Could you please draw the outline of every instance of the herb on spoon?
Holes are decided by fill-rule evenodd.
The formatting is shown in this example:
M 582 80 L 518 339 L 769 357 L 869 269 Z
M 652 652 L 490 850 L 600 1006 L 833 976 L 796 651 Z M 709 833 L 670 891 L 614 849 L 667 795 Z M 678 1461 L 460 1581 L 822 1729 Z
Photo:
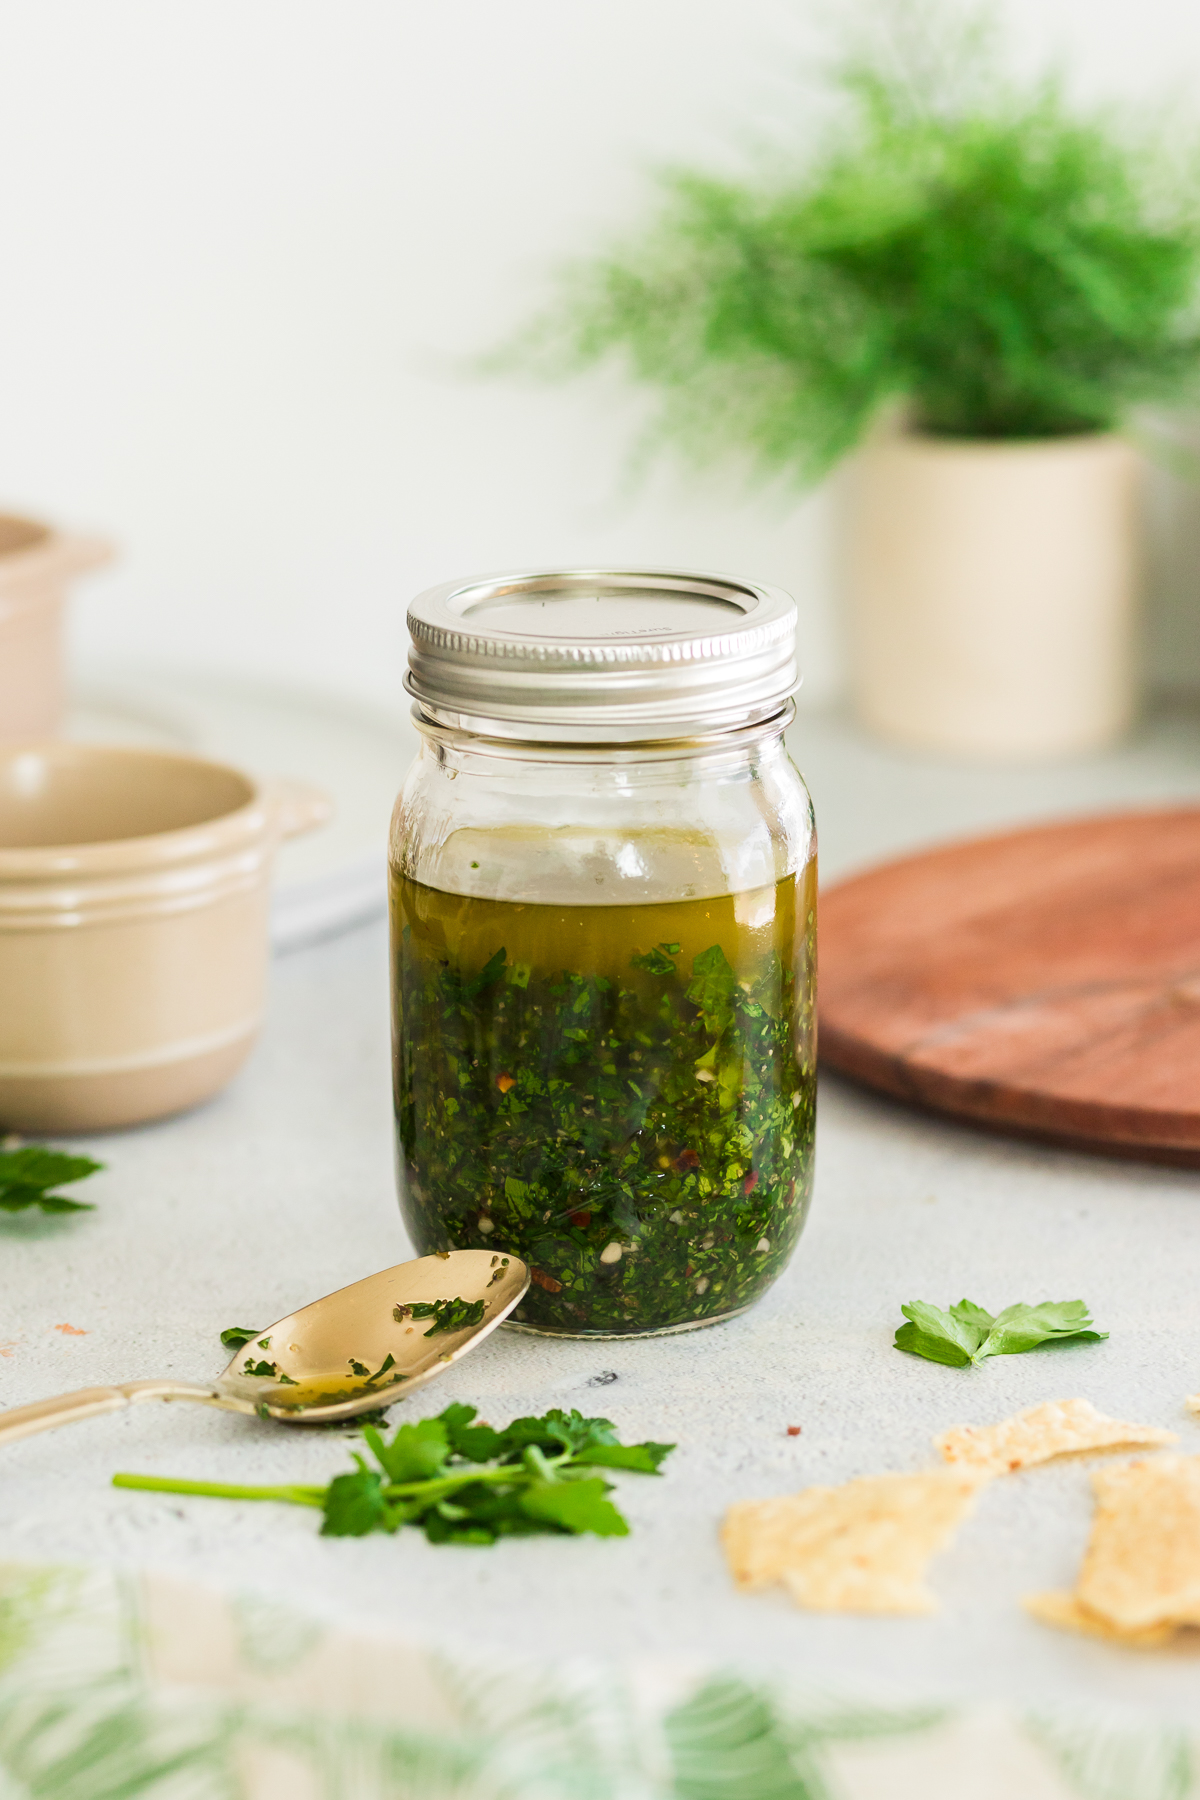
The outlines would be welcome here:
M 423 1335 L 429 1337 L 476 1326 L 483 1320 L 486 1302 L 481 1298 L 471 1303 L 460 1297 L 427 1303 L 418 1302 L 395 1306 L 392 1317 L 399 1323 L 407 1316 L 417 1320 L 432 1318 L 435 1322 Z
M 58 1214 L 95 1209 L 91 1203 L 80 1202 L 49 1190 L 75 1183 L 103 1169 L 105 1165 L 87 1157 L 71 1155 L 38 1145 L 28 1145 L 16 1149 L 0 1150 L 0 1211 L 15 1213 L 36 1205 L 45 1214 Z
M 472 1302 L 456 1297 L 429 1303 L 413 1303 L 393 1307 L 393 1318 L 400 1324 L 407 1316 L 417 1320 L 432 1318 L 436 1323 L 422 1335 L 429 1337 L 475 1326 L 482 1322 L 486 1303 L 482 1299 Z M 228 1327 L 220 1333 L 221 1345 L 230 1350 L 236 1350 L 259 1338 L 258 1328 Z M 367 1368 L 351 1359 L 351 1369 L 357 1375 L 367 1375 Z M 268 1347 L 269 1339 L 263 1338 L 260 1347 Z M 393 1359 L 389 1358 L 385 1368 L 390 1367 Z
M 258 1337 L 259 1333 L 257 1328 L 228 1327 L 220 1333 L 220 1341 L 223 1346 L 231 1351 L 239 1349 Z
M 362 1434 L 376 1466 L 356 1454 L 357 1470 L 337 1476 L 327 1485 L 246 1486 L 120 1473 L 112 1478 L 117 1487 L 244 1500 L 269 1500 L 318 1508 L 323 1512 L 322 1535 L 359 1536 L 415 1524 L 432 1543 L 493 1544 L 500 1536 L 550 1534 L 628 1535 L 628 1522 L 607 1497 L 613 1486 L 595 1471 L 610 1468 L 655 1475 L 674 1446 L 649 1442 L 622 1446 L 610 1421 L 554 1409 L 539 1417 L 518 1418 L 502 1431 L 475 1420 L 477 1408 L 454 1403 L 437 1416 L 398 1427 L 389 1442 L 370 1424 Z
M 896 1331 L 894 1348 L 954 1367 L 976 1366 L 992 1356 L 1019 1353 L 1065 1341 L 1096 1342 L 1107 1339 L 1109 1333 L 1095 1331 L 1087 1304 L 1080 1300 L 1013 1305 L 994 1316 L 965 1298 L 945 1312 L 926 1302 L 913 1302 L 900 1307 L 908 1322 Z

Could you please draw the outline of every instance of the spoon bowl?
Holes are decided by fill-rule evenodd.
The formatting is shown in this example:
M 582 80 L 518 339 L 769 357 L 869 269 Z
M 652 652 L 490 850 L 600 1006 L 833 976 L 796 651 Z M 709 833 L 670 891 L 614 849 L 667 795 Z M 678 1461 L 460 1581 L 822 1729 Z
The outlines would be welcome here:
M 422 1257 L 369 1276 L 283 1317 L 246 1342 L 215 1382 L 202 1385 L 155 1379 L 87 1389 L 0 1413 L 0 1443 L 150 1399 L 191 1401 L 293 1424 L 321 1424 L 389 1406 L 430 1381 L 477 1346 L 518 1305 L 530 1283 L 528 1267 L 503 1251 L 459 1250 Z
M 286 1316 L 241 1348 L 213 1387 L 226 1404 L 291 1423 L 321 1423 L 389 1405 L 437 1376 L 491 1332 L 518 1303 L 530 1284 L 526 1264 L 501 1252 L 462 1250 L 428 1256 L 372 1275 Z

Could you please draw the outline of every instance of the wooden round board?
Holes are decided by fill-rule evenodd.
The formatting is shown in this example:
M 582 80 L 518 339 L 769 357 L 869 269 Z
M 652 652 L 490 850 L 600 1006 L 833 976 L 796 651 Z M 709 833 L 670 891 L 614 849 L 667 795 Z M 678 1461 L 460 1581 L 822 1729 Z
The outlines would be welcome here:
M 877 868 L 823 892 L 820 904 L 820 1044 L 823 1063 L 899 1098 L 1000 1129 L 1064 1140 L 1109 1152 L 1200 1166 L 1200 809 L 1172 809 L 1095 817 L 952 845 Z

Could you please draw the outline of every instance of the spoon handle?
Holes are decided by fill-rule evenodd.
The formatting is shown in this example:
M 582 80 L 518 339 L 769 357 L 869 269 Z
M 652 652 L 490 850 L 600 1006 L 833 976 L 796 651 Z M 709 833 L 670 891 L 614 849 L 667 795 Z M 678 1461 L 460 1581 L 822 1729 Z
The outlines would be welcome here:
M 213 1388 L 166 1380 L 143 1380 L 116 1386 L 85 1388 L 0 1413 L 0 1443 L 9 1442 L 38 1432 L 121 1409 L 135 1402 L 148 1399 L 181 1400 L 221 1404 Z

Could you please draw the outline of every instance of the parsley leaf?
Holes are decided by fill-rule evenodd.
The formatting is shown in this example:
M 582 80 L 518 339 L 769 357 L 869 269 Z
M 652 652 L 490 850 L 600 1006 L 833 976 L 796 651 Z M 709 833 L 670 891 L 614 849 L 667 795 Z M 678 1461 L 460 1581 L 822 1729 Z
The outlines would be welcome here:
M 900 1307 L 908 1322 L 896 1331 L 894 1346 L 907 1353 L 955 1367 L 976 1366 L 995 1355 L 1020 1353 L 1062 1341 L 1100 1342 L 1110 1334 L 1094 1330 L 1088 1307 L 1082 1300 L 1033 1304 L 1017 1303 L 994 1316 L 965 1298 L 946 1312 L 925 1302 L 912 1302 Z
M 360 1464 L 359 1472 L 335 1477 L 326 1491 L 321 1534 L 331 1536 L 363 1536 L 377 1529 L 386 1529 L 386 1509 L 381 1476 Z
M 1017 1353 L 1055 1342 L 1069 1340 L 1099 1342 L 1110 1334 L 1092 1329 L 1092 1321 L 1086 1302 L 1076 1301 L 1046 1302 L 1033 1306 L 1019 1303 L 1006 1309 L 997 1316 L 989 1333 L 976 1355 L 976 1361 L 992 1355 Z
M 71 1155 L 38 1145 L 29 1145 L 14 1150 L 0 1151 L 0 1211 L 14 1213 L 36 1205 L 45 1214 L 56 1214 L 95 1209 L 91 1203 L 80 1202 L 48 1190 L 61 1186 L 73 1184 L 103 1169 L 105 1165 L 88 1157 Z
M 954 1366 L 969 1366 L 992 1323 L 992 1318 L 967 1302 L 960 1302 L 958 1308 L 945 1312 L 927 1303 L 913 1302 L 900 1308 L 910 1323 L 897 1329 L 895 1347 L 913 1354 Z
M 456 1403 L 446 1408 L 439 1417 L 446 1431 L 451 1451 L 454 1456 L 467 1461 L 482 1463 L 494 1460 L 499 1456 L 503 1441 L 501 1434 L 488 1425 L 472 1423 L 476 1416 L 476 1408 Z
M 451 1451 L 445 1424 L 437 1417 L 410 1424 L 403 1424 L 398 1427 L 390 1443 L 386 1443 L 378 1431 L 369 1427 L 362 1433 L 381 1468 L 393 1483 L 403 1483 L 430 1478 L 442 1473 Z
M 576 1461 L 589 1465 L 622 1469 L 651 1474 L 658 1473 L 661 1464 L 675 1446 L 648 1442 L 636 1445 L 597 1444 L 576 1453 Z
M 236 1350 L 252 1342 L 258 1335 L 258 1328 L 228 1327 L 220 1333 L 220 1343 L 229 1350 Z
M 686 991 L 687 997 L 700 1009 L 706 1030 L 714 1037 L 720 1037 L 734 1021 L 734 1002 L 737 991 L 736 976 L 719 944 L 715 944 L 693 959 L 693 978 Z
M 628 1536 L 629 1526 L 623 1516 L 606 1496 L 610 1485 L 599 1478 L 578 1483 L 542 1482 L 531 1484 L 520 1496 L 521 1508 L 535 1520 L 552 1524 L 572 1533 L 590 1533 L 600 1536 Z
M 408 1524 L 420 1527 L 431 1542 L 486 1546 L 501 1537 L 543 1533 L 611 1537 L 628 1535 L 629 1526 L 609 1497 L 613 1487 L 595 1470 L 610 1468 L 655 1475 L 673 1446 L 653 1443 L 621 1445 L 610 1421 L 554 1409 L 539 1417 L 523 1417 L 501 1430 L 476 1422 L 476 1408 L 454 1403 L 437 1416 L 398 1427 L 389 1441 L 373 1424 L 363 1428 L 363 1439 L 376 1467 L 356 1453 L 356 1469 L 335 1477 L 326 1487 L 294 1486 L 248 1487 L 125 1474 L 113 1476 L 115 1486 L 233 1498 L 272 1500 L 320 1508 L 323 1536 L 362 1536 L 377 1530 L 393 1533 Z
M 564 1449 L 575 1454 L 598 1444 L 610 1444 L 616 1441 L 615 1429 L 609 1420 L 601 1418 L 584 1418 L 576 1409 L 567 1414 L 558 1409 L 551 1409 L 542 1416 L 517 1418 L 501 1435 L 501 1455 L 524 1451 L 525 1447 L 534 1446 L 544 1451 L 556 1453 Z

